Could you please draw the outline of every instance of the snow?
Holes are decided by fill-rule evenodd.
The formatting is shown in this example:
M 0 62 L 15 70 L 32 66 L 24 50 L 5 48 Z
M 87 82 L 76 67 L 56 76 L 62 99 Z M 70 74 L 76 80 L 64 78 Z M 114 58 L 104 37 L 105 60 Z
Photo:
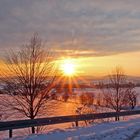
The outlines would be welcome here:
M 140 130 L 140 121 L 139 116 L 132 117 L 130 117 L 131 119 L 124 120 L 119 122 L 111 122 L 98 124 L 90 125 L 91 126 L 80 127 L 68 129 L 58 129 L 48 133 L 32 135 L 24 137 L 19 137 L 12 139 L 15 140 L 47 140 L 45 139 L 52 140 L 129 140 L 132 136 L 135 137 L 135 135 L 134 135 L 136 131 Z M 136 140 L 140 139 L 139 135 L 136 135 Z
M 102 124 L 97 124 L 92 126 L 76 128 L 71 128 L 69 127 L 73 127 L 71 123 L 62 124 L 46 126 L 46 129 L 42 132 L 47 134 L 40 134 L 31 136 L 23 137 L 29 134 L 29 129 L 14 130 L 13 132 L 14 132 L 13 136 L 25 140 L 32 140 L 30 139 L 37 140 L 41 140 L 45 139 L 54 140 L 78 140 L 78 139 L 82 140 L 93 139 L 97 140 L 95 139 L 101 140 L 99 139 L 108 140 L 118 138 L 117 140 L 123 138 L 121 139 L 125 138 L 133 133 L 138 129 L 140 129 L 140 124 L 139 126 L 140 121 L 137 117 L 137 116 L 132 119 L 119 122 L 108 122 L 104 123 L 101 119 L 98 123 L 102 122 Z M 49 102 L 51 103 L 47 103 L 47 108 L 46 113 L 44 117 L 58 116 L 69 115 L 74 115 L 76 110 L 79 106 L 79 105 L 72 103 L 74 101 L 71 101 L 71 103 L 65 103 L 54 101 Z M 18 115 L 11 115 L 16 113 L 14 113 L 8 110 L 2 110 L 2 112 L 7 113 L 8 118 L 4 116 L 1 121 L 11 120 L 24 119 L 26 119 Z M 140 109 L 140 87 L 136 87 L 135 89 L 138 94 L 139 94 L 138 99 L 138 104 L 136 108 L 136 109 Z M 94 110 L 98 113 L 111 111 L 110 109 L 102 108 L 98 107 L 98 108 Z M 4 131 L 6 132 L 0 132 L 1 139 L 2 138 L 7 138 L 8 136 L 8 131 Z M 97 89 L 93 92 L 97 94 L 101 92 L 101 91 Z M 6 97 L 6 99 L 8 98 L 10 97 Z M 127 118 L 131 118 L 133 117 L 129 117 Z

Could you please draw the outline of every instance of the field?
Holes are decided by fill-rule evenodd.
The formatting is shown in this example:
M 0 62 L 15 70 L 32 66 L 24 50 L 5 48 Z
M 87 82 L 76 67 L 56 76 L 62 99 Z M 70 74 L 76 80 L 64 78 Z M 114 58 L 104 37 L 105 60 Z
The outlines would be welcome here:
M 47 108 L 47 109 L 44 115 L 39 117 L 44 117 L 59 116 L 68 115 L 72 115 L 76 114 L 76 109 L 82 105 L 75 103 L 75 100 L 73 99 L 71 99 L 66 102 L 56 101 L 55 100 L 51 101 L 46 104 Z M 69 128 L 73 128 L 74 130 L 74 123 L 68 123 L 66 124 L 52 125 L 44 127 L 42 127 L 38 128 L 38 132 L 41 133 L 49 133 L 53 131 L 60 130 L 64 130 Z M 2 119 L 1 121 L 11 120 L 26 119 L 25 117 L 21 116 L 21 114 L 18 114 L 17 116 L 16 112 L 14 112 L 10 110 L 5 110 L 5 108 L 4 107 L 2 114 Z M 19 136 L 28 135 L 30 131 L 29 129 L 24 129 L 19 130 L 15 130 L 14 132 L 14 136 Z M 107 112 L 112 111 L 111 109 L 99 107 L 94 108 L 93 106 L 93 109 L 94 111 L 99 113 L 100 112 Z M 93 91 L 90 89 L 91 90 L 86 89 L 87 92 L 93 92 L 95 95 L 96 98 L 97 94 L 102 92 L 98 89 L 94 89 Z M 4 138 L 8 137 L 8 132 L 6 131 L 4 132 L 0 132 L 0 133 L 2 136 Z M 111 120 L 101 120 L 97 122 L 100 123 L 106 121 L 114 121 L 114 119 L 109 119 Z M 137 107 L 138 108 L 139 108 L 140 102 L 140 96 L 138 96 Z M 140 89 L 139 87 L 135 88 L 135 89 L 137 93 L 140 93 Z M 74 91 L 78 94 L 82 93 L 83 91 L 79 91 Z M 3 96 L 7 96 L 3 98 L 10 98 L 6 95 L 0 95 Z M 81 126 L 85 126 L 85 124 L 83 123 L 81 123 Z M 122 119 L 124 120 L 126 117 Z M 9 116 L 11 117 L 6 117 Z M 85 92 L 85 89 L 84 91 Z

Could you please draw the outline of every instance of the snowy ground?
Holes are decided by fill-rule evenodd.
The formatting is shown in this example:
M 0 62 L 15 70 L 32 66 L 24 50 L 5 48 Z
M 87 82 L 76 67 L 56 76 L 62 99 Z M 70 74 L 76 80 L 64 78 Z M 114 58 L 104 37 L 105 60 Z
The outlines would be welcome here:
M 106 123 L 96 124 L 89 126 L 76 128 L 66 129 L 60 130 L 60 129 L 44 134 L 31 135 L 26 137 L 19 137 L 12 139 L 15 140 L 140 140 L 140 120 L 139 118 L 140 116 L 135 116 L 128 120 L 127 119 L 119 122 L 114 122 Z
M 73 124 L 71 123 L 64 124 L 58 125 L 53 125 L 47 126 L 43 132 L 44 133 L 49 134 L 47 135 L 40 135 L 40 137 L 37 135 L 31 137 L 21 138 L 24 139 L 31 139 L 35 140 L 40 139 L 42 140 L 44 137 L 44 139 L 55 140 L 56 137 L 57 139 L 57 140 L 61 139 L 72 140 L 79 140 L 77 139 L 83 140 L 84 138 L 87 139 L 95 139 L 99 140 L 102 139 L 113 140 L 119 136 L 123 138 L 126 137 L 128 136 L 126 135 L 130 135 L 133 133 L 138 129 L 140 129 L 140 125 L 136 125 L 140 123 L 140 122 L 139 118 L 132 118 L 135 120 L 131 120 L 127 122 L 126 121 L 119 123 L 114 122 L 110 123 L 105 123 L 98 125 L 90 126 L 86 128 L 75 128 L 67 129 L 73 126 Z M 77 104 L 69 103 L 64 103 L 53 101 L 47 105 L 46 116 L 42 116 L 45 117 L 69 115 L 74 115 L 75 113 L 75 111 L 78 106 Z M 19 117 L 16 115 L 11 115 L 16 113 L 11 112 L 10 115 L 9 114 L 10 111 L 3 110 L 2 112 L 7 113 L 8 117 L 9 115 L 11 117 L 6 118 L 5 116 L 1 121 L 9 120 L 26 119 L 19 116 Z M 20 130 L 15 130 L 13 135 L 16 136 L 25 136 L 30 134 L 29 129 L 22 129 Z M 3 138 L 7 138 L 8 136 L 8 131 L 4 131 L 6 132 L 0 132 L 0 139 Z M 107 109 L 107 110 L 104 108 L 99 108 L 95 111 L 97 111 L 97 113 L 105 112 L 109 112 L 111 110 Z M 139 92 L 138 101 L 138 105 L 140 105 L 140 87 L 139 87 L 135 89 L 138 94 Z M 98 93 L 99 93 L 98 89 L 93 92 Z M 108 138 L 112 136 L 113 138 L 110 139 Z M 118 138 L 117 140 L 121 139 L 122 138 Z M 47 133 L 46 131 L 47 129 Z

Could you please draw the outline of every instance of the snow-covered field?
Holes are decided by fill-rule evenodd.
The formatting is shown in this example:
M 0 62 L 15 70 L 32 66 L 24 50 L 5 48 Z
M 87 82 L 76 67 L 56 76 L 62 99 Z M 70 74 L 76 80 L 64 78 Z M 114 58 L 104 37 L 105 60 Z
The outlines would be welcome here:
M 41 131 L 38 132 L 41 133 L 46 133 L 46 134 L 30 136 L 23 139 L 40 139 L 40 140 L 44 139 L 42 138 L 51 140 L 51 138 L 55 140 L 55 138 L 57 138 L 56 140 L 62 139 L 71 140 L 88 139 L 95 137 L 95 138 L 100 140 L 100 137 L 106 137 L 107 140 L 107 135 L 112 135 L 113 138 L 111 139 L 114 139 L 114 137 L 121 136 L 123 135 L 123 137 L 128 135 L 132 132 L 133 132 L 139 128 L 140 128 L 138 124 L 140 123 L 139 117 L 138 119 L 136 115 L 136 119 L 134 116 L 133 119 L 133 120 L 128 121 L 124 121 L 120 123 L 114 122 L 99 124 L 95 126 L 90 126 L 83 128 L 74 128 L 72 123 L 69 123 L 57 125 L 52 125 L 45 127 L 45 130 Z M 66 103 L 54 101 L 51 101 L 47 106 L 46 114 L 42 117 L 60 116 L 67 115 L 74 115 L 77 107 L 78 107 L 78 105 L 73 103 Z M 29 134 L 29 129 L 22 129 L 20 130 L 15 130 L 14 132 L 14 136 L 24 136 Z M 19 117 L 13 113 L 14 114 L 10 116 L 12 117 L 4 118 L 2 119 L 4 120 L 9 120 L 26 119 L 24 118 L 19 116 Z M 8 131 L 4 131 L 6 132 L 0 132 L 1 139 L 2 138 L 7 138 L 8 136 Z M 139 94 L 138 99 L 138 105 L 140 105 L 140 87 L 136 88 L 135 89 L 138 94 Z M 105 108 L 99 109 L 99 108 L 95 111 L 100 112 L 107 112 L 111 111 L 108 109 L 107 111 Z M 92 91 L 97 94 L 102 91 L 94 89 L 96 90 Z M 6 112 L 9 113 L 9 112 L 10 111 Z M 123 129 L 124 133 L 122 131 Z M 131 118 L 133 117 L 128 117 Z M 129 131 L 130 129 L 130 133 Z
M 19 137 L 12 139 L 15 140 L 132 140 L 136 138 L 136 140 L 140 140 L 140 138 L 138 134 L 137 136 L 138 129 L 140 133 L 140 121 L 139 116 L 131 117 L 130 117 L 128 121 L 127 119 L 119 122 L 110 122 L 106 123 L 96 124 L 89 126 L 76 128 L 66 129 L 58 129 L 48 133 L 44 134 L 40 134 L 32 135 L 25 137 Z
M 41 117 L 48 117 L 59 116 L 70 115 L 74 115 L 75 113 L 75 111 L 77 107 L 77 105 L 72 103 L 66 103 L 54 101 L 52 101 L 47 104 L 47 109 L 45 115 Z M 63 129 L 71 127 L 73 125 L 70 123 L 66 123 L 68 124 L 65 124 L 51 125 L 44 128 L 40 128 L 43 129 L 44 129 L 48 131 L 48 132 L 54 130 L 54 129 L 65 128 Z M 24 119 L 26 118 L 22 118 L 24 117 L 16 114 L 17 113 L 12 113 L 13 111 L 10 112 L 8 109 L 6 116 L 9 116 L 10 114 L 10 117 L 3 117 L 3 120 L 1 121 L 11 120 L 15 120 Z M 19 136 L 28 135 L 30 133 L 30 129 L 26 128 L 28 129 L 21 129 L 13 131 L 13 136 Z M 2 139 L 1 138 L 7 138 L 8 136 L 8 131 L 3 131 L 5 132 L 0 132 L 0 135 L 1 137 L 0 140 Z M 40 130 L 40 132 L 44 131 L 45 130 Z

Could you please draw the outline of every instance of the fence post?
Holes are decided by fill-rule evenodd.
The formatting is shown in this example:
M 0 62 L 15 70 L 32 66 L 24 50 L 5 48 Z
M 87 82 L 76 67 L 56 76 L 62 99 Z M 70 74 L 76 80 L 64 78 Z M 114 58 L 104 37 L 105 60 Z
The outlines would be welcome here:
M 9 138 L 12 138 L 12 129 L 10 129 L 9 132 Z
M 78 127 L 78 121 L 74 122 L 76 123 L 76 127 Z

